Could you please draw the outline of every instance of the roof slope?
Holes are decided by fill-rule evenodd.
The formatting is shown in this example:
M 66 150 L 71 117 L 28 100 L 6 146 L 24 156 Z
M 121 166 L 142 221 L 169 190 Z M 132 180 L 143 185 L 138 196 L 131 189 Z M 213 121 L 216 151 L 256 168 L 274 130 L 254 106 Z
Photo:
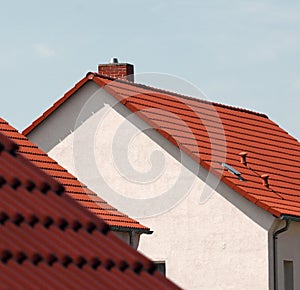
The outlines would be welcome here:
M 103 219 L 112 227 L 136 229 L 143 232 L 149 232 L 149 228 L 145 227 L 135 220 L 120 212 L 98 196 L 97 194 L 88 189 L 85 185 L 79 182 L 76 177 L 69 173 L 66 169 L 62 167 L 23 135 L 19 133 L 16 129 L 11 126 L 4 120 L 0 118 L 0 132 L 8 137 L 18 144 L 20 153 L 30 160 L 37 166 L 53 177 L 62 184 L 64 185 L 66 193 L 79 202 L 84 206 Z
M 153 263 L 116 237 L 109 229 L 108 224 L 86 209 L 66 194 L 62 185 L 35 166 L 28 160 L 18 153 L 16 144 L 0 133 L 0 236 L 0 281 L 1 289 L 180 289 L 157 272 Z
M 171 142 L 208 170 L 220 177 L 223 182 L 250 201 L 277 217 L 284 215 L 300 216 L 300 169 L 299 165 L 300 157 L 300 145 L 298 141 L 282 129 L 265 115 L 241 109 L 188 97 L 130 82 L 108 78 L 95 73 L 90 73 L 68 92 L 38 119 L 23 132 L 28 134 L 88 81 L 93 81 L 106 90 L 115 97 L 129 109 L 148 123 Z M 240 172 L 244 180 L 239 180 L 237 176 L 224 169 L 221 163 L 226 163 Z M 241 164 L 239 153 L 248 152 L 247 165 Z M 261 175 L 269 174 L 269 187 L 264 186 Z

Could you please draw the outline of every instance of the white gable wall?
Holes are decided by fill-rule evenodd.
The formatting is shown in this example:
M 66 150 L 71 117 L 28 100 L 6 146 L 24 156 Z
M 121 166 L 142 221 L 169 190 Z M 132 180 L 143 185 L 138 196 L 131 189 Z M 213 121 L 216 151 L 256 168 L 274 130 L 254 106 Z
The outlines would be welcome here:
M 153 172 L 159 175 L 150 182 L 144 181 L 137 174 L 138 182 L 129 181 L 122 169 L 126 168 L 126 160 L 117 154 L 113 160 L 111 145 L 116 135 L 125 130 L 131 131 L 132 124 L 123 117 L 131 114 L 124 106 L 117 106 L 115 110 L 108 109 L 116 102 L 114 98 L 96 89 L 94 83 L 90 83 L 67 103 L 60 108 L 28 137 L 43 149 L 49 151 L 49 155 L 99 194 L 110 203 L 134 218 L 133 213 L 140 214 L 135 218 L 155 232 L 151 235 L 142 235 L 138 249 L 155 261 L 166 260 L 167 276 L 186 289 L 268 289 L 273 274 L 269 274 L 269 230 L 275 220 L 272 216 L 248 201 L 222 183 L 218 184 L 212 195 L 205 202 L 199 203 L 205 187 L 206 171 L 200 167 L 197 177 L 190 171 L 183 167 L 179 161 L 180 153 L 176 148 L 154 131 L 138 134 L 129 145 L 127 154 L 129 163 L 139 172 Z M 69 119 L 68 112 L 78 112 L 85 102 L 86 108 L 83 119 L 87 121 L 73 133 L 74 127 Z M 162 192 L 167 192 L 169 188 L 177 194 L 173 204 L 164 206 L 164 198 L 159 199 Z M 143 207 L 143 200 L 151 197 L 153 201 L 147 201 L 146 209 L 143 217 L 140 210 L 130 207 L 129 200 L 133 199 L 135 207 Z M 198 165 L 191 159 L 184 157 L 187 167 L 194 171 Z M 133 122 L 140 128 L 147 127 L 141 120 L 133 116 Z M 153 159 L 157 161 L 151 168 L 151 154 L 156 150 L 162 152 Z M 91 92 L 97 92 L 95 100 L 86 101 Z M 161 171 L 154 166 L 164 158 L 164 163 Z M 184 178 L 181 185 L 174 185 L 179 178 Z M 153 139 L 154 139 L 167 150 L 162 149 Z M 93 139 L 87 136 L 93 134 Z M 48 141 L 52 139 L 50 147 Z M 117 162 L 123 163 L 119 167 Z M 80 168 L 82 163 L 84 169 Z
M 285 232 L 279 235 L 277 240 L 278 248 L 277 252 L 278 252 L 278 260 L 277 264 L 279 281 L 278 282 L 278 289 L 284 289 L 284 261 L 289 261 L 293 263 L 294 283 L 294 288 L 295 290 L 300 288 L 300 274 L 299 276 L 300 270 L 300 222 L 291 222 L 289 229 Z M 283 221 L 279 223 L 274 227 L 274 231 L 280 229 L 286 225 L 284 221 Z

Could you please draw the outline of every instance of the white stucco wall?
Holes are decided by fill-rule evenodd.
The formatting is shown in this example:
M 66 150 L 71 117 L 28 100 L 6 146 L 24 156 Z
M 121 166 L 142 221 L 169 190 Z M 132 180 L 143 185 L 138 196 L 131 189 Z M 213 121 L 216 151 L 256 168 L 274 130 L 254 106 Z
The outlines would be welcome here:
M 151 235 L 142 235 L 138 249 L 153 260 L 166 260 L 166 275 L 185 289 L 269 289 L 269 237 L 268 232 L 274 221 L 273 217 L 242 197 L 222 183 L 219 183 L 206 202 L 200 203 L 200 197 L 206 187 L 205 182 L 205 170 L 199 167 L 198 178 L 177 160 L 183 157 L 187 166 L 193 171 L 197 166 L 191 159 L 181 156 L 176 148 L 154 131 L 141 132 L 127 120 L 131 114 L 126 108 L 114 105 L 114 98 L 98 90 L 90 83 L 78 96 L 64 106 L 71 112 L 79 112 L 78 107 L 85 103 L 84 122 L 75 132 L 70 133 L 71 127 L 68 115 L 62 107 L 45 123 L 28 137 L 44 149 L 49 149 L 49 155 L 113 205 L 132 216 L 137 213 L 136 219 L 155 232 Z M 142 121 L 132 116 L 134 123 L 142 130 L 148 128 Z M 91 91 L 96 92 L 97 98 L 88 102 L 84 102 Z M 170 189 L 175 194 L 167 199 L 162 195 Z M 56 129 L 54 125 L 54 119 L 56 124 L 69 124 Z M 126 172 L 127 160 L 132 167 Z M 49 139 L 53 140 L 51 146 L 46 145 Z M 132 134 L 132 138 L 126 139 L 127 134 Z M 129 148 L 125 152 L 121 151 L 123 147 Z M 173 196 L 174 202 L 167 204 Z M 157 142 L 166 149 L 162 149 Z M 124 133 L 124 137 L 118 139 Z M 157 164 L 162 167 L 156 168 Z
M 293 261 L 294 270 L 293 268 L 294 276 L 294 289 L 296 290 L 300 288 L 300 274 L 299 276 L 300 270 L 300 222 L 291 222 L 288 230 L 282 234 L 278 235 L 277 245 L 278 251 L 277 249 L 278 255 L 277 263 L 278 273 L 278 289 L 284 289 L 284 261 Z M 285 222 L 284 221 L 277 223 L 274 229 L 275 231 L 285 226 Z
M 118 230 L 118 231 L 115 230 L 114 232 L 116 236 L 129 245 L 136 249 L 138 248 L 140 238 L 140 234 L 134 232 L 131 234 L 127 231 Z M 132 235 L 132 238 L 130 238 L 130 235 Z
M 130 237 L 128 232 L 123 232 L 119 231 L 121 232 L 115 232 L 115 235 L 123 241 L 128 244 L 130 244 Z

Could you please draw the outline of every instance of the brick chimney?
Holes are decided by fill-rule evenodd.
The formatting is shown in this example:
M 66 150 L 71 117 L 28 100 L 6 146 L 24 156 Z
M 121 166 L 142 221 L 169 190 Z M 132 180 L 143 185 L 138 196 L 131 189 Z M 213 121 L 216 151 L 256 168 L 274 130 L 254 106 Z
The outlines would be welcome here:
M 132 64 L 124 63 L 119 63 L 117 58 L 112 58 L 109 64 L 99 64 L 98 67 L 98 73 L 102 75 L 114 78 L 125 79 L 129 81 L 134 82 L 134 67 Z

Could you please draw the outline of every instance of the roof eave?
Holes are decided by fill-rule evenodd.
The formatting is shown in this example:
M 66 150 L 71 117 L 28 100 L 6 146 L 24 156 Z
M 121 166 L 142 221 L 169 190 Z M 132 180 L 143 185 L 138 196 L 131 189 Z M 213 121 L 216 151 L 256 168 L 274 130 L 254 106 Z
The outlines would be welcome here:
M 288 220 L 296 222 L 300 222 L 300 217 L 298 216 L 290 215 L 282 214 L 280 217 L 281 220 Z
M 151 234 L 154 232 L 149 229 L 133 228 L 118 226 L 110 226 L 110 230 L 113 231 L 117 231 L 121 232 L 119 231 L 126 232 L 134 232 L 140 234 Z

